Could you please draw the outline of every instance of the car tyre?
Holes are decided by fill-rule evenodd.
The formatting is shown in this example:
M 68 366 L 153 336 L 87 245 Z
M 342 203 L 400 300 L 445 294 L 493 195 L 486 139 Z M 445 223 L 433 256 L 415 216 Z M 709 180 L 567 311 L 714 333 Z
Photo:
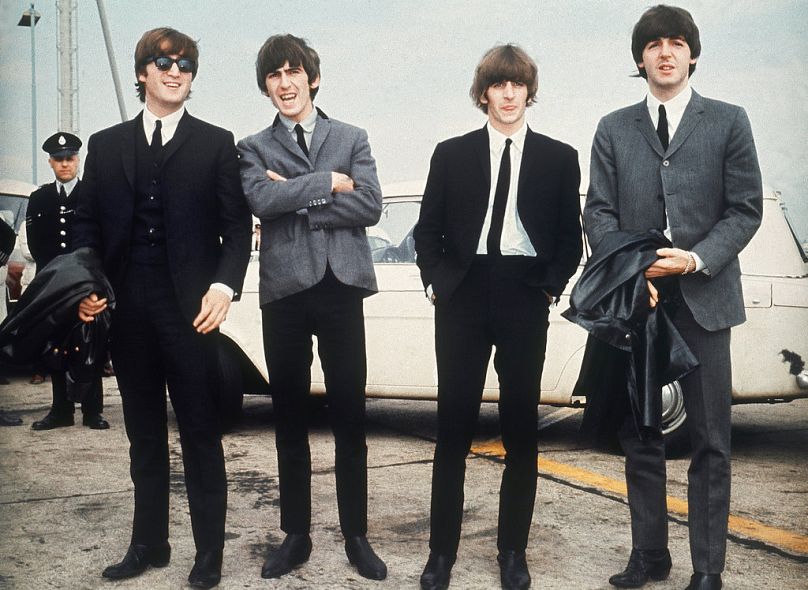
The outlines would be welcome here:
M 221 427 L 223 432 L 227 432 L 232 429 L 241 416 L 243 400 L 244 382 L 239 362 L 229 345 L 223 342 L 218 346 L 217 361 L 217 367 L 219 382 L 219 386 L 216 398 Z
M 684 398 L 681 385 L 677 380 L 672 383 L 664 386 L 662 394 L 663 400 L 662 428 L 665 445 L 666 457 L 671 458 L 678 458 L 688 455 L 691 450 L 691 444 L 689 432 L 689 425 L 684 404 Z

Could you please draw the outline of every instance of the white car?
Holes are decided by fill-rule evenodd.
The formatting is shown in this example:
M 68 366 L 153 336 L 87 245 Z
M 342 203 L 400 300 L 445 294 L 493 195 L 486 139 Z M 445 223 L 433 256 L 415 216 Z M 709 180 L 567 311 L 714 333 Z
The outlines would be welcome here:
M 808 375 L 803 371 L 799 355 L 808 355 L 808 263 L 788 222 L 776 191 L 765 189 L 763 226 L 741 256 L 745 306 L 749 321 L 732 331 L 734 403 L 786 401 L 808 396 Z M 418 218 L 423 183 L 405 183 L 384 187 L 384 209 L 378 226 L 368 229 L 380 292 L 365 300 L 368 367 L 367 395 L 372 398 L 437 399 L 437 379 L 434 346 L 433 307 L 425 297 L 415 260 L 412 230 Z M 241 300 L 233 305 L 221 330 L 227 338 L 221 364 L 227 382 L 223 411 L 233 416 L 241 407 L 242 393 L 268 393 L 269 378 L 264 358 L 258 292 L 258 258 L 255 252 L 249 266 Z M 583 267 L 585 256 L 557 306 L 551 309 L 547 353 L 542 379 L 541 403 L 560 406 L 583 406 L 586 398 L 573 396 L 586 340 L 586 332 L 559 315 L 568 307 L 569 293 Z M 676 382 L 664 390 L 664 421 L 667 447 L 672 454 L 687 448 L 686 418 L 680 386 Z M 497 375 L 490 365 L 483 397 L 486 402 L 498 400 Z M 311 378 L 313 393 L 324 393 L 323 375 L 316 356 Z

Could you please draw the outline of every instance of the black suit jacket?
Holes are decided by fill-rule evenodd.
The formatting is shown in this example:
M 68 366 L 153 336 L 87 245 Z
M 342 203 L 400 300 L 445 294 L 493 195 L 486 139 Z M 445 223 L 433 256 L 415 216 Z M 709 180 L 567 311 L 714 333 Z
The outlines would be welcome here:
M 425 287 L 431 284 L 439 302 L 448 300 L 467 272 L 475 256 L 487 210 L 491 184 L 489 140 L 488 132 L 485 128 L 439 143 L 433 154 L 418 221 L 414 233 L 417 261 Z M 582 252 L 579 187 L 580 175 L 577 153 L 572 147 L 527 129 L 517 191 L 517 206 L 520 218 L 537 254 L 536 261 L 525 275 L 525 282 L 555 296 L 559 296 L 579 263 Z
M 174 136 L 165 146 L 162 172 L 160 178 L 166 233 L 166 247 L 171 278 L 183 314 L 191 321 L 199 312 L 201 299 L 213 282 L 225 283 L 239 295 L 249 258 L 252 229 L 251 217 L 241 187 L 236 150 L 232 133 L 197 119 L 186 112 L 179 123 Z M 134 119 L 96 133 L 89 140 L 82 188 L 75 223 L 75 247 L 89 246 L 100 252 L 104 268 L 114 289 L 118 288 L 124 279 L 129 258 L 136 191 L 136 133 L 143 133 L 141 113 Z
M 37 272 L 58 255 L 67 253 L 72 251 L 73 229 L 73 223 L 75 216 L 75 208 L 82 190 L 82 184 L 79 180 L 74 188 L 64 201 L 60 198 L 54 182 L 42 186 L 30 195 L 26 213 L 26 229 L 29 249 L 37 267 Z

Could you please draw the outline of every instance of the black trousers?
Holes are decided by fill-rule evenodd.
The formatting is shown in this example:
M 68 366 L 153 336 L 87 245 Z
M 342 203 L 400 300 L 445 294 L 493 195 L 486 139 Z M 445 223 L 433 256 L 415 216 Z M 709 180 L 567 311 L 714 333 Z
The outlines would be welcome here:
M 694 570 L 703 573 L 719 573 L 724 570 L 730 497 L 731 380 L 730 329 L 710 332 L 699 326 L 683 302 L 671 318 L 701 365 L 681 381 L 693 452 L 688 473 L 688 516 L 691 557 Z M 661 549 L 667 547 L 668 540 L 665 451 L 661 434 L 645 440 L 640 439 L 630 417 L 620 430 L 620 441 L 626 456 L 625 469 L 632 526 L 632 546 L 639 549 Z
M 67 394 L 66 372 L 62 371 L 53 371 L 51 374 L 53 398 L 51 410 L 52 413 L 59 416 L 65 416 L 75 414 L 74 402 L 68 399 Z M 83 416 L 89 416 L 100 414 L 103 410 L 103 394 L 102 377 L 99 375 L 95 380 L 93 384 L 92 389 L 81 403 L 81 408 Z
M 167 423 L 166 387 L 175 412 L 179 430 L 187 492 L 196 551 L 217 551 L 223 548 L 227 495 L 226 477 L 220 430 L 214 401 L 216 345 L 217 332 L 200 336 L 183 315 L 177 302 L 167 266 L 131 266 L 123 287 L 117 291 L 117 306 L 113 316 L 112 355 L 122 399 L 125 425 L 130 444 L 130 470 L 135 489 L 132 543 L 151 545 L 168 540 L 170 474 Z
M 365 430 L 366 357 L 362 290 L 341 284 L 328 268 L 322 281 L 309 289 L 262 306 L 264 344 L 276 425 L 276 445 L 279 467 L 281 529 L 288 534 L 301 534 L 310 532 L 311 516 L 311 462 L 308 432 L 307 402 L 311 387 L 312 336 L 317 335 L 319 355 L 324 374 L 332 429 L 335 440 L 335 463 L 337 498 L 341 531 L 345 537 L 366 535 L 367 529 L 367 453 Z
M 430 548 L 435 553 L 455 555 L 459 544 L 464 496 L 465 459 L 470 449 L 478 418 L 483 388 L 492 346 L 496 348 L 494 363 L 500 385 L 499 408 L 501 433 L 506 456 L 500 491 L 498 535 L 497 543 L 499 550 L 524 550 L 527 545 L 535 498 L 537 479 L 537 423 L 541 376 L 545 354 L 548 323 L 549 304 L 542 290 L 525 285 L 522 277 L 529 262 L 522 257 L 479 258 L 448 302 L 436 301 L 435 332 L 438 378 L 438 434 L 433 467 Z

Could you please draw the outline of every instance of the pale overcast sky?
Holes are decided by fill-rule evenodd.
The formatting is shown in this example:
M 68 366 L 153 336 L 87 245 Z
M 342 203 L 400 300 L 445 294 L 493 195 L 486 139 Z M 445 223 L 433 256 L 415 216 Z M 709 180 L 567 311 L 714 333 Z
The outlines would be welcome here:
M 540 64 L 540 84 L 537 104 L 527 111 L 531 128 L 576 146 L 584 174 L 588 168 L 591 140 L 599 118 L 608 112 L 643 99 L 647 88 L 643 80 L 629 77 L 635 71 L 630 52 L 630 34 L 635 21 L 652 2 L 632 0 L 502 0 L 497 2 L 414 0 L 305 1 L 107 0 L 107 10 L 129 118 L 141 108 L 135 96 L 132 57 L 136 42 L 146 29 L 170 25 L 199 40 L 200 67 L 188 108 L 195 115 L 233 131 L 237 139 L 267 126 L 275 115 L 270 101 L 259 93 L 253 72 L 257 49 L 269 35 L 288 32 L 307 38 L 322 56 L 322 84 L 316 102 L 329 116 L 367 128 L 382 182 L 424 179 L 434 145 L 440 140 L 483 125 L 485 119 L 467 97 L 474 68 L 483 52 L 496 43 L 514 42 L 523 46 Z M 678 4 L 691 11 L 701 31 L 703 51 L 691 85 L 700 94 L 745 106 L 752 122 L 765 182 L 780 190 L 804 239 L 808 232 L 808 0 L 695 0 Z M 0 0 L 0 177 L 31 181 L 31 97 L 30 30 L 15 26 L 28 1 Z M 120 121 L 95 1 L 78 2 L 80 136 L 85 140 L 93 132 Z M 54 0 L 36 2 L 42 17 L 37 29 L 38 142 L 57 130 L 56 89 L 56 9 Z M 39 151 L 38 183 L 53 180 L 43 152 Z

